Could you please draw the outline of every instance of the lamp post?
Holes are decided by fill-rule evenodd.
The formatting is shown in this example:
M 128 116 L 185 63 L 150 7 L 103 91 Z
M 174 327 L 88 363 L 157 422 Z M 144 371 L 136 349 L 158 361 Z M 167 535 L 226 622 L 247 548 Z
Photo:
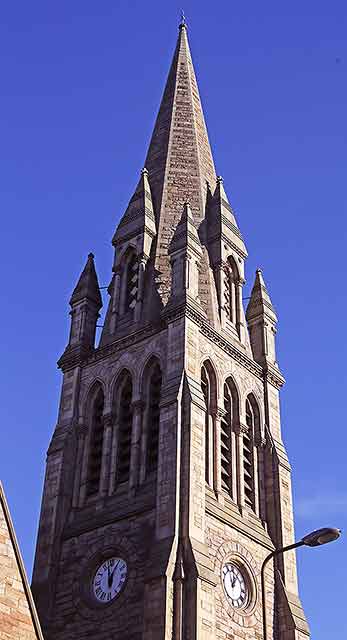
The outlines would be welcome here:
M 261 582 L 262 604 L 263 634 L 263 640 L 268 640 L 266 612 L 265 591 L 265 568 L 269 560 L 279 555 L 302 546 L 316 547 L 337 540 L 341 533 L 340 529 L 332 528 L 321 528 L 306 535 L 299 541 L 297 542 L 282 548 L 276 549 L 267 556 L 263 562 L 261 569 Z

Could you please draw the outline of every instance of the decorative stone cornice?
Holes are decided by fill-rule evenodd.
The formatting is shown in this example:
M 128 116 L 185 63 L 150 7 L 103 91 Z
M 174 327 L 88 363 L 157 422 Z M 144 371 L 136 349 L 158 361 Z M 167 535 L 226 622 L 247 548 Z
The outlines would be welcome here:
M 57 364 L 64 372 L 79 365 L 85 366 L 100 361 L 155 335 L 166 328 L 168 324 L 186 316 L 198 326 L 201 333 L 238 363 L 258 378 L 267 382 L 279 389 L 283 386 L 285 380 L 279 370 L 267 364 L 265 370 L 245 353 L 239 349 L 210 325 L 203 313 L 194 302 L 187 297 L 177 306 L 171 305 L 165 309 L 161 315 L 159 322 L 154 325 L 148 325 L 126 336 L 120 338 L 91 352 L 85 349 L 75 349 L 65 353 Z

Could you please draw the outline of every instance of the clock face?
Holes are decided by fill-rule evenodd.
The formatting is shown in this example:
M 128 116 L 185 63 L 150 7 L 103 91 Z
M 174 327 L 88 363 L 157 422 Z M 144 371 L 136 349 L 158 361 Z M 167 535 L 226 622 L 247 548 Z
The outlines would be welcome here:
M 245 607 L 249 600 L 249 593 L 246 581 L 242 572 L 237 564 L 230 563 L 226 563 L 223 568 L 223 584 L 225 592 L 230 602 L 234 607 L 239 608 Z
M 92 583 L 92 590 L 94 595 L 98 602 L 103 603 L 108 603 L 118 596 L 123 588 L 127 577 L 127 565 L 125 561 L 118 557 L 112 557 L 103 561 L 96 571 Z

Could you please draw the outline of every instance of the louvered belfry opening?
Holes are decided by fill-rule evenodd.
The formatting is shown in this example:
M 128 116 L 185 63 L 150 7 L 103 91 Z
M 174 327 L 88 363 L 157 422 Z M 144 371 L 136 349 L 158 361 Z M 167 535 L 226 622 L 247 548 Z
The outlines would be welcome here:
M 89 449 L 89 457 L 87 483 L 87 495 L 89 496 L 98 493 L 100 482 L 102 460 L 103 438 L 104 429 L 103 422 L 104 400 L 104 395 L 102 389 L 99 389 L 92 403 L 91 435 Z
M 125 312 L 129 311 L 133 311 L 136 304 L 137 293 L 138 289 L 138 263 L 137 256 L 133 250 L 128 258 L 126 266 L 126 280 L 125 287 L 126 285 L 124 308 Z
M 148 402 L 147 425 L 147 449 L 146 472 L 148 474 L 156 471 L 158 464 L 159 440 L 160 418 L 160 404 L 162 380 L 161 370 L 159 364 L 155 364 L 150 374 L 148 389 Z
M 243 434 L 243 455 L 244 477 L 244 492 L 245 504 L 254 510 L 255 506 L 254 485 L 254 470 L 253 447 L 253 440 L 255 424 L 253 408 L 248 398 L 246 401 L 246 423 L 249 430 Z
M 224 383 L 224 409 L 225 413 L 221 421 L 221 438 L 220 442 L 221 448 L 221 483 L 222 489 L 228 493 L 231 497 L 232 489 L 232 428 L 233 406 L 231 391 L 227 383 Z
M 238 272 L 237 267 L 233 258 L 229 256 L 224 273 L 224 307 L 226 315 L 229 321 L 236 326 L 238 321 L 238 288 L 237 284 L 238 280 Z
M 210 436 L 209 432 L 210 428 L 210 383 L 207 371 L 204 365 L 201 370 L 201 387 L 205 402 L 206 407 L 205 414 L 205 478 L 206 482 L 209 482 L 210 476 L 210 458 L 209 454 L 210 444 L 209 445 Z
M 116 485 L 129 481 L 130 469 L 131 448 L 132 426 L 132 382 L 130 374 L 126 373 L 122 379 L 119 397 L 118 416 L 117 424 L 118 428 L 118 443 L 117 454 L 116 477 Z
M 233 315 L 232 310 L 233 312 L 232 303 L 232 288 L 231 277 L 229 269 L 224 272 L 224 307 L 227 318 L 232 322 Z

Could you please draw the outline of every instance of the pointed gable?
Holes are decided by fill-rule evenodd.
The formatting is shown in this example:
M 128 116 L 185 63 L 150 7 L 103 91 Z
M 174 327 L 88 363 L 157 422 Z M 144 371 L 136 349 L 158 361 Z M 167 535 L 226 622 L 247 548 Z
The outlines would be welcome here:
M 223 178 L 219 175 L 213 196 L 210 200 L 207 209 L 208 239 L 209 243 L 213 243 L 216 239 L 218 241 L 221 239 L 229 248 L 233 250 L 245 260 L 248 254 L 232 208 L 230 204 L 224 188 Z
M 277 317 L 264 281 L 263 275 L 261 269 L 257 269 L 255 280 L 246 312 L 246 318 L 248 322 L 259 316 L 268 316 L 275 324 L 277 321 Z
M 197 231 L 194 225 L 191 208 L 189 203 L 185 203 L 182 215 L 179 223 L 177 226 L 169 246 L 168 254 L 173 254 L 178 251 L 193 251 L 199 259 L 202 255 L 202 249 Z
M 102 308 L 102 300 L 100 292 L 99 285 L 94 262 L 94 256 L 91 252 L 88 256 L 87 262 L 83 270 L 76 286 L 71 297 L 70 302 L 71 306 L 85 299 L 91 300 L 96 304 L 98 308 Z
M 156 227 L 152 200 L 151 191 L 148 178 L 148 171 L 145 167 L 141 172 L 140 179 L 134 193 L 113 237 L 113 244 L 116 248 L 122 246 L 130 237 L 135 238 L 141 235 L 142 241 L 138 247 L 139 253 L 144 253 L 148 258 L 150 251 L 151 242 L 156 233 Z

